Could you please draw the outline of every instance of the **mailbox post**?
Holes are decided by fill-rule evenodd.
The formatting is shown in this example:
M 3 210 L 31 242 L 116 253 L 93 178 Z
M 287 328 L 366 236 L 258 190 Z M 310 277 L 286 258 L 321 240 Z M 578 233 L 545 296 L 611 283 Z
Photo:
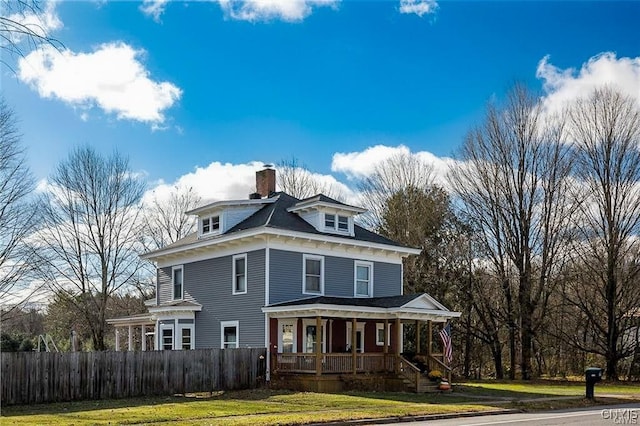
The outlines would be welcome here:
M 585 370 L 586 388 L 586 398 L 590 399 L 594 399 L 594 387 L 596 383 L 602 380 L 602 369 L 600 368 L 590 367 Z

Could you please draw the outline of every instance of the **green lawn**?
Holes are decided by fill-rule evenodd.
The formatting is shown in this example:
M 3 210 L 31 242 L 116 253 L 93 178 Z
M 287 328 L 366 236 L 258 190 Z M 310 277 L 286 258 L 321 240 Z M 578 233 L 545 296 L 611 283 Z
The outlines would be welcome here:
M 442 395 L 424 395 L 397 393 L 369 393 L 335 394 L 301 393 L 260 390 L 256 391 L 229 392 L 207 397 L 136 398 L 125 400 L 79 402 L 10 407 L 5 407 L 2 413 L 1 424 L 37 425 L 44 424 L 137 424 L 141 423 L 202 424 L 261 425 L 282 424 L 300 424 L 324 421 L 444 413 L 464 411 L 477 411 L 497 409 L 493 406 L 470 403 L 466 404 L 458 402 L 459 398 Z
M 490 397 L 519 398 L 519 399 L 532 398 L 537 398 L 549 396 L 583 396 L 585 393 L 585 384 L 578 382 L 563 382 L 544 380 L 530 382 L 514 381 L 495 381 L 473 382 L 462 383 L 457 387 L 457 391 L 469 394 Z M 595 386 L 595 397 L 599 394 L 612 394 L 624 396 L 634 396 L 640 399 L 640 384 L 610 383 L 597 383 Z
M 135 398 L 118 400 L 94 401 L 3 407 L 0 419 L 1 424 L 33 425 L 50 424 L 82 425 L 93 424 L 173 424 L 287 425 L 312 423 L 325 421 L 495 410 L 508 407 L 540 409 L 590 404 L 578 397 L 584 394 L 584 386 L 579 384 L 542 382 L 528 383 L 490 382 L 459 384 L 451 394 L 365 393 L 322 394 L 264 390 L 244 391 L 182 397 Z M 640 401 L 640 386 L 598 385 L 595 393 L 617 394 L 625 397 L 634 396 Z M 577 396 L 572 401 L 564 400 L 558 403 L 526 402 L 527 399 L 549 396 Z

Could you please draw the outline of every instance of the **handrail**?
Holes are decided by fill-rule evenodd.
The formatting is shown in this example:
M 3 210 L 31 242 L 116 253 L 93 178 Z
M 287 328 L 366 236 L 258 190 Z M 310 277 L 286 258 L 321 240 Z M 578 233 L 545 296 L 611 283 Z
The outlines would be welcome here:
M 400 355 L 398 361 L 400 365 L 399 372 L 401 375 L 410 381 L 414 384 L 416 391 L 418 388 L 421 373 L 420 369 L 416 367 L 416 366 L 401 355 Z M 410 371 L 404 371 L 407 370 L 412 370 Z
M 446 372 L 447 376 L 447 380 L 450 384 L 451 382 L 451 373 L 452 369 L 443 362 L 432 355 L 429 355 L 429 359 L 434 362 L 439 366 Z

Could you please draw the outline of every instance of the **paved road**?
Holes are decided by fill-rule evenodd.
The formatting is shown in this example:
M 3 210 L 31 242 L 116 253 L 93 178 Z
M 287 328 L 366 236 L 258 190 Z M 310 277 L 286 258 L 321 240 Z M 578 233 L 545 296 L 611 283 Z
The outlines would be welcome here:
M 635 424 L 640 425 L 640 403 L 592 407 L 584 409 L 560 410 L 534 413 L 520 413 L 484 416 L 413 422 L 408 425 L 439 426 L 478 426 L 501 425 L 529 425 L 542 426 L 551 425 L 574 426 Z

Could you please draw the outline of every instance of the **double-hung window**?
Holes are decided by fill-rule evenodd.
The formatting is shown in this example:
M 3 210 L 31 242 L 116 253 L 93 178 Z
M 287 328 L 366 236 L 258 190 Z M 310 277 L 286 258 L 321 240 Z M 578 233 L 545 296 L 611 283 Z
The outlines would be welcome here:
M 233 269 L 232 273 L 233 277 L 233 287 L 232 294 L 243 294 L 247 292 L 247 256 L 248 255 L 244 254 L 233 256 Z
M 201 235 L 207 235 L 205 234 L 215 233 L 219 232 L 220 228 L 220 216 L 217 215 L 215 216 L 206 217 L 201 220 Z
M 349 218 L 346 216 L 342 216 L 338 215 L 337 218 L 337 227 L 338 231 L 348 232 L 349 230 Z
M 322 256 L 304 255 L 303 258 L 303 294 L 323 294 L 324 290 L 324 259 Z
M 349 217 L 337 214 L 329 213 L 324 213 L 324 225 L 326 230 L 333 231 L 337 231 L 343 233 L 349 233 Z
M 385 345 L 385 324 L 383 323 L 376 323 L 376 345 L 381 346 Z M 390 344 L 390 327 L 387 327 L 386 339 L 386 343 L 388 347 Z
M 239 348 L 239 321 L 221 321 L 221 349 L 234 348 Z
M 373 297 L 373 262 L 355 261 L 354 286 L 354 293 L 355 297 Z
M 176 266 L 172 268 L 172 276 L 173 300 L 179 300 L 183 299 L 183 266 Z
M 336 215 L 332 214 L 325 213 L 325 227 L 333 230 L 335 227 L 335 216 Z

